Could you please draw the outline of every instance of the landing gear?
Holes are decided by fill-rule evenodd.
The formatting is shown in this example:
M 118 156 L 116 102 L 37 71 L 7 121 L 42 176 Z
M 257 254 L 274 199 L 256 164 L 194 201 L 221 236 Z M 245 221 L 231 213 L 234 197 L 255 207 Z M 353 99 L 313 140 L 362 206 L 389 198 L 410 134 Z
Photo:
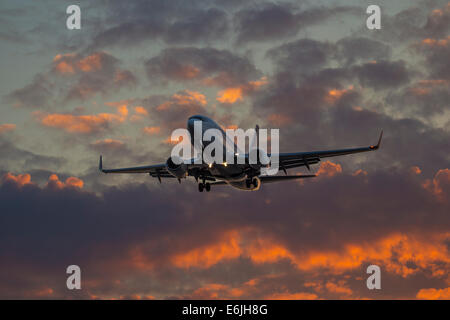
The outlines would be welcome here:
M 204 188 L 208 193 L 211 189 L 211 187 L 210 183 L 199 183 L 198 188 L 199 192 L 203 192 Z
M 246 186 L 248 189 L 252 188 L 256 188 L 258 186 L 258 182 L 256 178 L 252 178 L 254 179 L 247 179 L 246 182 Z

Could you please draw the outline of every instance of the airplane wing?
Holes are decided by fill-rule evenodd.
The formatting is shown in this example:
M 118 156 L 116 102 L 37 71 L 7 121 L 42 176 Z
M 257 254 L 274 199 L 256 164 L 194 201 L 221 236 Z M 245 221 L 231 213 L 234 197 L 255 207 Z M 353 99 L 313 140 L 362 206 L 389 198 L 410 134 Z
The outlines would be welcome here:
M 316 175 L 290 175 L 286 176 L 280 175 L 276 175 L 274 176 L 259 176 L 259 178 L 263 184 L 281 181 L 293 180 L 305 178 L 309 178 L 316 177 Z M 215 181 L 217 182 L 212 182 L 209 184 L 214 185 L 224 185 L 228 184 L 224 181 Z
M 286 169 L 295 168 L 295 167 L 306 166 L 309 170 L 311 164 L 315 164 L 319 162 L 321 158 L 331 157 L 344 155 L 364 152 L 373 151 L 377 150 L 380 147 L 383 133 L 383 131 L 381 131 L 377 145 L 372 145 L 367 147 L 353 148 L 332 150 L 318 151 L 307 152 L 289 153 L 279 153 L 279 168 L 285 171 L 286 174 Z
M 99 163 L 99 170 L 105 174 L 110 173 L 147 173 L 153 177 L 162 178 L 175 178 L 167 171 L 166 164 L 159 164 L 146 166 L 132 167 L 125 168 L 107 169 L 103 168 L 102 160 L 102 156 L 100 156 Z
M 316 177 L 316 175 L 284 175 L 286 176 L 281 175 L 277 176 L 275 175 L 273 176 L 260 176 L 259 178 L 263 184 L 281 181 L 292 180 L 300 179 L 305 178 L 309 178 Z

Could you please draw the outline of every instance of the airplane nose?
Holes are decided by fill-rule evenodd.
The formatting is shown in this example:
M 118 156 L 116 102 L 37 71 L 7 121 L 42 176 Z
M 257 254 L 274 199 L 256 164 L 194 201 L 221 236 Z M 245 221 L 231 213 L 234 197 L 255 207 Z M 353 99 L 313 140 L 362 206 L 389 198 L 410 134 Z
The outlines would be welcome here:
M 187 122 L 187 127 L 188 131 L 193 132 L 194 128 L 194 123 L 195 119 L 191 118 L 189 118 Z

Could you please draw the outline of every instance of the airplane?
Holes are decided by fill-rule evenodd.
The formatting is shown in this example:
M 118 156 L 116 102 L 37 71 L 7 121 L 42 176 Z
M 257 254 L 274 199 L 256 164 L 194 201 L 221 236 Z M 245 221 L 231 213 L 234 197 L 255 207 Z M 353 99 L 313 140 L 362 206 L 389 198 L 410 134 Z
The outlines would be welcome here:
M 246 161 L 242 164 L 236 161 L 232 164 L 223 163 L 219 164 L 195 163 L 194 159 L 178 164 L 170 156 L 166 163 L 153 165 L 126 168 L 104 169 L 101 154 L 99 161 L 99 170 L 105 174 L 112 173 L 145 173 L 157 178 L 161 184 L 162 178 L 176 178 L 181 184 L 181 180 L 191 175 L 198 182 L 198 192 L 211 191 L 211 186 L 224 185 L 229 185 L 240 190 L 251 191 L 259 190 L 262 184 L 283 181 L 316 177 L 314 174 L 294 175 L 288 175 L 286 170 L 304 166 L 309 170 L 311 165 L 319 163 L 323 157 L 324 158 L 371 151 L 379 149 L 381 142 L 383 131 L 381 131 L 377 144 L 365 147 L 318 151 L 287 153 L 279 153 L 278 160 L 278 166 L 286 175 L 261 175 L 261 169 L 268 166 L 262 164 L 259 158 L 257 160 L 256 164 L 251 164 L 250 161 Z M 204 132 L 210 128 L 217 129 L 225 135 L 224 131 L 218 124 L 208 117 L 201 115 L 190 116 L 187 122 L 187 129 L 191 136 L 191 142 L 194 146 L 194 122 L 200 121 L 202 125 L 202 138 Z M 248 159 L 249 155 L 236 153 L 235 156 L 239 156 Z M 204 146 L 210 141 L 205 141 L 201 138 L 200 144 Z M 264 156 L 259 152 L 265 152 L 257 148 L 257 153 L 258 157 Z M 256 126 L 256 137 L 260 127 Z M 270 158 L 270 154 L 264 155 Z

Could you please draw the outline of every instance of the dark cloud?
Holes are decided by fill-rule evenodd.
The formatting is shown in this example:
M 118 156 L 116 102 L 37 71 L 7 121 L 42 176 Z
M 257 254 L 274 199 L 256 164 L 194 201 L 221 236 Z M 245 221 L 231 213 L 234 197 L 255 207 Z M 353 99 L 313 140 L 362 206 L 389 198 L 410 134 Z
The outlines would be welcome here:
M 167 32 L 164 36 L 164 39 L 169 43 L 189 43 L 202 41 L 207 43 L 212 41 L 216 41 L 224 37 L 228 30 L 228 21 L 227 14 L 223 11 L 212 8 L 205 11 L 201 11 L 190 17 L 175 22 L 168 27 Z
M 235 27 L 238 33 L 237 38 L 238 43 L 244 43 L 252 41 L 266 41 L 282 37 L 295 35 L 299 30 L 299 21 L 293 12 L 291 6 L 278 4 L 265 4 L 261 6 L 242 10 L 236 13 L 234 20 Z
M 109 54 L 104 52 L 95 52 L 90 54 L 81 54 L 75 53 L 59 54 L 54 57 L 49 71 L 40 73 L 36 76 L 30 84 L 20 89 L 15 90 L 5 97 L 8 102 L 22 106 L 38 109 L 43 109 L 54 108 L 58 105 L 74 100 L 83 101 L 96 95 L 109 93 L 125 87 L 131 88 L 137 84 L 137 79 L 132 72 L 120 68 L 120 60 Z
M 52 96 L 52 93 L 55 87 L 53 83 L 49 81 L 47 76 L 42 74 L 36 75 L 31 83 L 22 88 L 15 90 L 6 96 L 6 101 L 16 104 L 19 106 L 28 106 L 33 108 L 37 108 L 47 106 L 48 103 Z
M 226 281 L 221 271 L 223 263 L 234 260 L 237 274 L 241 264 L 246 265 L 247 278 L 237 278 L 236 282 L 245 282 L 268 273 L 257 263 L 251 261 L 245 252 L 228 259 L 227 234 L 241 229 L 243 238 L 237 243 L 244 248 L 246 241 L 268 241 L 279 244 L 300 258 L 309 252 L 344 250 L 347 244 L 371 243 L 374 247 L 377 240 L 393 233 L 416 234 L 419 229 L 437 233 L 447 231 L 450 222 L 447 215 L 449 190 L 447 185 L 439 184 L 446 201 L 441 203 L 435 194 L 422 186 L 423 180 L 406 171 L 388 168 L 373 171 L 367 176 L 344 173 L 331 178 L 322 177 L 303 185 L 292 183 L 288 189 L 267 185 L 259 193 L 243 193 L 218 187 L 212 194 L 215 207 L 214 213 L 208 209 L 211 199 L 193 190 L 192 185 L 171 187 L 167 181 L 161 189 L 137 185 L 128 185 L 122 188 L 106 188 L 101 196 L 73 187 L 57 188 L 51 185 L 40 187 L 30 184 L 22 186 L 6 179 L 0 187 L 0 206 L 2 214 L 1 252 L 3 275 L 8 270 L 9 277 L 1 281 L 3 298 L 22 297 L 45 284 L 55 290 L 54 297 L 67 294 L 64 277 L 56 276 L 70 264 L 76 263 L 82 267 L 85 284 L 83 294 L 99 292 L 106 286 L 114 286 L 115 280 L 135 279 L 152 277 L 152 284 L 148 286 L 119 285 L 122 295 L 132 289 L 146 291 L 150 296 L 161 285 L 183 280 L 186 288 L 198 288 L 197 279 L 215 279 L 214 284 Z M 216 260 L 213 250 L 211 268 L 200 265 L 194 260 L 186 260 L 193 265 L 189 281 L 181 272 L 184 268 L 174 258 L 210 244 L 214 251 L 215 242 L 222 246 L 224 257 Z M 302 273 L 295 267 L 287 265 L 282 260 L 272 264 L 272 268 L 302 277 Z M 248 294 L 254 297 L 263 297 L 274 293 L 282 288 L 268 285 Z M 158 297 L 187 294 L 183 290 L 159 288 Z M 32 274 L 39 275 L 40 279 L 52 279 L 39 284 Z M 293 198 L 299 205 L 299 209 L 292 210 Z M 225 277 L 234 275 L 234 268 L 227 273 Z M 431 266 L 421 266 L 422 273 Z M 260 202 L 260 193 L 267 201 Z M 323 195 L 327 195 L 327 201 L 323 201 Z
M 139 2 L 130 5 L 120 6 L 129 14 L 124 13 L 115 21 L 120 21 L 120 24 L 114 24 L 96 35 L 92 41 L 91 48 L 101 48 L 113 46 L 130 46 L 139 44 L 146 41 L 154 41 L 160 39 L 168 43 L 189 44 L 195 42 L 203 42 L 207 43 L 217 41 L 226 37 L 229 26 L 228 17 L 226 12 L 220 9 L 214 8 L 201 9 L 196 7 L 194 3 L 190 3 L 187 7 L 185 2 L 181 2 L 176 5 L 173 3 L 156 4 L 163 10 L 155 11 L 155 7 L 150 7 L 150 3 Z
M 42 168 L 51 168 L 57 171 L 62 165 L 66 163 L 65 159 L 61 157 L 55 157 L 42 154 L 37 154 L 22 148 L 18 147 L 15 143 L 10 141 L 7 139 L 0 136 L 0 150 L 2 150 L 2 160 L 0 166 L 0 170 L 5 171 L 11 170 L 15 171 L 30 170 Z
M 291 73 L 304 73 L 306 74 L 316 70 L 326 65 L 332 53 L 333 53 L 334 45 L 329 43 L 319 41 L 311 39 L 301 39 L 296 41 L 281 45 L 281 46 L 271 49 L 267 52 L 267 56 L 275 61 L 275 62 L 281 70 L 289 71 Z
M 267 41 L 280 39 L 285 37 L 294 36 L 298 33 L 300 29 L 320 23 L 324 23 L 327 19 L 340 14 L 358 14 L 361 9 L 354 7 L 316 7 L 310 8 L 300 11 L 291 4 L 266 3 L 265 4 L 243 9 L 236 13 L 234 20 L 235 28 L 237 32 L 237 42 L 241 44 L 256 41 Z
M 439 290 L 448 287 L 450 183 L 447 110 L 448 106 L 448 5 L 442 1 L 424 1 L 393 16 L 383 11 L 381 31 L 363 30 L 324 42 L 308 31 L 308 38 L 285 40 L 307 27 L 326 22 L 332 29 L 356 25 L 331 20 L 341 14 L 365 17 L 365 8 L 341 7 L 310 7 L 276 3 L 269 4 L 191 1 L 140 0 L 131 2 L 109 1 L 91 6 L 104 12 L 89 40 L 91 49 L 60 55 L 28 85 L 9 94 L 9 102 L 40 108 L 58 106 L 58 113 L 33 113 L 43 124 L 74 133 L 60 141 L 47 136 L 46 143 L 56 143 L 55 150 L 61 149 L 61 158 L 25 150 L 1 135 L 0 196 L 0 297 L 5 298 L 287 298 L 416 298 L 421 289 Z M 103 175 L 97 171 L 98 153 L 105 154 L 105 167 L 162 163 L 172 148 L 165 141 L 173 129 L 185 126 L 188 116 L 199 113 L 212 117 L 222 124 L 237 124 L 242 128 L 254 123 L 280 128 L 280 152 L 366 146 L 375 142 L 381 128 L 385 130 L 382 145 L 377 152 L 337 158 L 311 169 L 320 176 L 307 181 L 265 185 L 257 192 L 243 192 L 224 186 L 215 186 L 210 194 L 198 194 L 195 182 L 159 181 L 146 175 Z M 123 51 L 136 57 L 136 44 L 162 46 L 160 53 L 140 64 L 152 83 L 178 82 L 175 90 L 162 93 L 145 87 L 145 95 L 109 104 L 117 110 L 102 114 L 86 114 L 84 106 L 73 109 L 73 104 L 106 98 L 122 89 L 141 85 L 132 70 L 139 70 L 139 64 L 126 71 L 118 58 Z M 244 95 L 242 103 L 227 105 L 210 101 L 216 89 L 217 98 L 224 87 L 244 89 L 262 76 L 261 70 L 268 70 L 265 87 Z M 383 274 L 383 291 L 375 293 L 365 289 L 366 266 L 380 264 Z M 74 293 L 65 289 L 67 265 L 81 265 L 83 291 Z M 249 59 L 259 47 L 252 44 L 264 41 L 265 60 Z M 113 126 L 129 121 L 132 125 L 111 135 Z M 113 46 L 114 55 L 92 49 Z M 77 167 L 64 168 L 68 156 Z M 225 47 L 233 39 L 241 46 Z M 83 153 L 67 146 L 81 146 Z
M 358 78 L 362 86 L 367 86 L 376 89 L 384 89 L 389 88 L 393 89 L 406 84 L 411 80 L 411 71 L 407 69 L 405 61 L 389 61 L 381 60 L 374 63 L 366 63 L 362 65 L 353 67 L 352 70 Z
M 346 64 L 352 64 L 359 61 L 376 60 L 384 60 L 390 57 L 391 51 L 391 47 L 388 45 L 378 41 L 366 38 L 360 37 L 346 37 L 336 42 L 336 55 L 338 59 Z
M 213 48 L 180 47 L 182 48 L 171 48 L 163 50 L 160 54 L 146 61 L 145 66 L 147 74 L 150 80 L 160 79 L 165 80 L 185 81 L 194 80 L 205 80 L 206 84 L 224 86 L 228 86 L 237 85 L 255 79 L 260 76 L 260 73 L 248 58 L 236 55 L 227 50 L 220 50 Z

